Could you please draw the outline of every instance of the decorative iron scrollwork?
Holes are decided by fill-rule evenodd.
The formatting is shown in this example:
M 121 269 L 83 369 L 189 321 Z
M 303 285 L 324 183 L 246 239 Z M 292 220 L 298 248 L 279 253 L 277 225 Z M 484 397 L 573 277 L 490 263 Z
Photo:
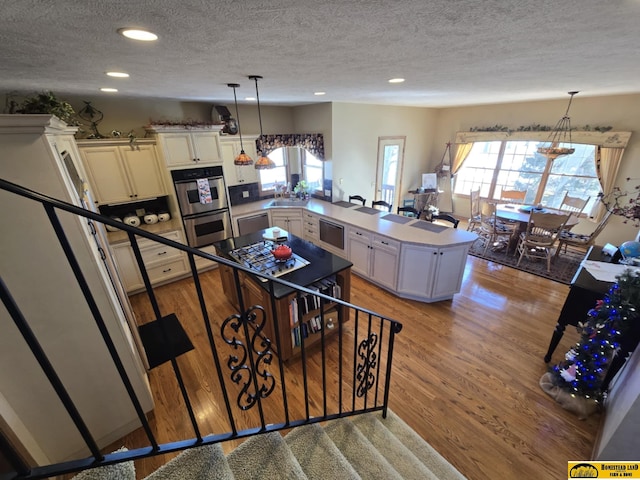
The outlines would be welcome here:
M 224 321 L 221 327 L 221 335 L 224 341 L 238 351 L 236 355 L 230 354 L 227 362 L 227 366 L 231 372 L 230 379 L 235 383 L 242 386 L 237 398 L 237 405 L 243 410 L 248 410 L 256 404 L 258 398 L 267 398 L 273 391 L 275 387 L 275 380 L 273 376 L 268 370 L 273 358 L 273 353 L 271 349 L 271 340 L 262 334 L 266 321 L 266 314 L 262 306 L 256 305 L 249 308 L 244 315 L 233 314 Z M 247 330 L 243 328 L 243 318 L 247 321 Z M 241 337 L 245 337 L 243 342 Z
M 358 356 L 362 359 L 362 363 L 358 363 L 356 370 L 358 383 L 356 393 L 358 397 L 364 396 L 366 392 L 374 386 L 375 380 L 375 376 L 373 372 L 377 366 L 378 357 L 375 348 L 377 344 L 378 338 L 375 333 L 370 333 L 368 337 L 358 344 Z

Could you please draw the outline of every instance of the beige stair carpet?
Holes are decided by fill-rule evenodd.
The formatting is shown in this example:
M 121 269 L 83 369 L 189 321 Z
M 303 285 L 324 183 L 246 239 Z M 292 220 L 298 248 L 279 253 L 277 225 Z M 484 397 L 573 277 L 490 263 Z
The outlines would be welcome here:
M 228 454 L 227 459 L 229 466 L 237 480 L 260 480 L 275 479 L 290 480 L 307 478 L 304 472 L 282 436 L 279 432 L 271 432 L 255 436 L 250 438 Z
M 234 476 L 229 466 L 226 458 L 220 444 L 214 444 L 185 450 L 176 457 L 145 478 L 145 480 L 182 480 L 193 479 L 222 480 L 234 480 Z
M 313 424 L 296 428 L 285 436 L 285 440 L 298 461 L 309 480 L 342 479 L 357 479 L 361 478 L 337 447 L 325 432 L 320 424 Z

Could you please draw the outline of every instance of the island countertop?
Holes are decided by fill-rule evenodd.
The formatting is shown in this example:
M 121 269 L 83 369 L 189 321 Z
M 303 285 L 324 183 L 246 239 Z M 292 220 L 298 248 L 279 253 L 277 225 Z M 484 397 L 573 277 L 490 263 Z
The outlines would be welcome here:
M 288 234 L 288 240 L 281 242 L 290 246 L 294 253 L 309 261 L 308 265 L 281 276 L 280 279 L 305 287 L 351 267 L 352 263 L 294 235 Z M 219 255 L 231 260 L 237 261 L 228 253 L 235 249 L 250 245 L 264 240 L 263 235 L 266 230 L 261 230 L 257 232 L 228 239 L 214 244 Z M 273 285 L 275 298 L 282 298 L 296 290 L 274 281 Z M 267 291 L 269 288 L 269 282 L 262 282 L 259 278 L 254 276 L 255 282 Z
M 345 202 L 339 202 L 331 203 L 311 198 L 306 205 L 278 206 L 272 206 L 273 198 L 230 207 L 234 217 L 267 210 L 296 208 L 312 212 L 344 224 L 372 231 L 398 240 L 406 244 L 412 244 L 437 247 L 470 244 L 478 238 L 477 234 L 460 229 L 448 228 L 438 228 L 439 226 L 424 220 L 412 219 L 407 222 L 407 217 L 401 217 L 393 213 L 381 211 L 377 213 L 371 214 L 357 210 L 363 206 L 356 204 L 344 208 Z M 398 223 L 391 220 L 399 220 L 407 223 Z

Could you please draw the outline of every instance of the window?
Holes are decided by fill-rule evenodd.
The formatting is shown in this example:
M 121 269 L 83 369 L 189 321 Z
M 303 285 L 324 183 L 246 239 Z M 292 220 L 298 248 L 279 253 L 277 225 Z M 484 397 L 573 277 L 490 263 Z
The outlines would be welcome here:
M 259 182 L 261 194 L 269 194 L 275 191 L 276 186 L 285 186 L 290 180 L 292 174 L 302 172 L 300 177 L 306 180 L 309 186 L 310 193 L 317 192 L 322 192 L 324 180 L 323 177 L 323 162 L 307 150 L 296 147 L 287 147 L 274 150 L 267 156 L 275 162 L 276 168 L 271 169 L 259 170 Z M 289 188 L 293 189 L 296 185 L 292 184 Z
M 488 142 L 475 142 L 469 155 L 455 177 L 454 194 L 468 194 L 471 190 L 480 188 L 481 197 L 499 200 L 502 189 L 517 190 L 526 190 L 525 204 L 541 203 L 552 208 L 559 208 L 566 192 L 574 196 L 591 199 L 584 211 L 587 215 L 596 203 L 601 187 L 596 174 L 595 162 L 596 146 L 584 144 L 572 144 L 575 151 L 572 155 L 562 156 L 553 161 L 536 152 L 540 141 L 492 141 Z
M 309 186 L 310 192 L 322 192 L 323 188 L 323 163 L 318 158 L 308 151 L 301 149 L 302 157 L 303 177 L 307 182 Z
M 259 170 L 259 189 L 261 193 L 267 193 L 274 192 L 277 185 L 286 185 L 288 177 L 286 149 L 282 148 L 278 148 L 270 153 L 268 157 L 275 162 L 276 168 Z

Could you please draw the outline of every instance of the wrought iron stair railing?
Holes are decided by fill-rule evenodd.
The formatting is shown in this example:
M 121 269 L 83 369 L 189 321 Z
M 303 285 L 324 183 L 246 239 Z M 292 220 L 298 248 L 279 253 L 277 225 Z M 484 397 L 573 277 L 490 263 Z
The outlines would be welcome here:
M 137 416 L 144 441 L 127 451 L 105 453 L 76 405 L 73 386 L 66 385 L 56 371 L 55 362 L 48 357 L 30 323 L 0 275 L 0 295 L 8 316 L 7 324 L 15 324 L 83 440 L 85 453 L 74 459 L 56 459 L 47 465 L 35 465 L 28 462 L 8 436 L 0 431 L 0 451 L 11 467 L 8 473 L 0 471 L 0 479 L 36 479 L 76 472 L 86 469 L 173 452 L 202 445 L 221 442 L 362 413 L 381 410 L 385 415 L 388 404 L 395 335 L 403 328 L 400 323 L 369 310 L 283 280 L 258 274 L 236 263 L 111 219 L 88 210 L 46 196 L 0 179 L 0 189 L 41 204 L 57 237 L 92 314 L 92 320 L 101 335 Z M 67 236 L 58 212 L 72 213 L 80 221 L 109 225 L 127 232 L 154 316 L 159 320 L 163 314 L 139 247 L 139 238 L 148 239 L 184 252 L 189 259 L 193 289 L 200 307 L 199 320 L 208 342 L 210 365 L 203 366 L 215 395 L 209 400 L 219 414 L 227 416 L 219 429 L 203 422 L 191 403 L 195 394 L 190 379 L 189 363 L 182 367 L 174 355 L 170 355 L 171 370 L 181 396 L 175 401 L 176 416 L 182 415 L 191 433 L 165 441 L 158 438 L 157 423 L 170 420 L 165 418 L 147 417 L 102 317 L 100 309 Z M 302 335 L 298 357 L 285 364 L 276 353 L 281 351 L 279 321 L 274 322 L 275 339 L 269 338 L 263 333 L 267 310 L 276 318 L 277 311 L 273 294 L 269 305 L 247 305 L 241 282 L 243 273 L 267 277 L 270 288 L 279 283 L 294 289 L 298 295 L 313 295 L 320 305 L 319 325 L 324 325 L 328 307 L 339 306 L 343 316 L 330 336 L 325 327 L 318 330 L 319 340 L 310 348 Z M 209 312 L 207 299 L 222 292 L 205 291 L 195 261 L 198 256 L 232 269 L 239 308 L 218 321 Z M 178 414 L 180 407 L 187 413 Z

